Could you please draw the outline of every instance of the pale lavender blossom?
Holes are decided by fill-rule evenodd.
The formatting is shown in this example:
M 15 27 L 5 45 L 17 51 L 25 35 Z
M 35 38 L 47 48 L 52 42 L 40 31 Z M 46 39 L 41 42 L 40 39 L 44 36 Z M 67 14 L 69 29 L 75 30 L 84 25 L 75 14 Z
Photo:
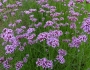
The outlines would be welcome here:
M 53 64 L 52 60 L 49 60 L 45 58 L 40 59 L 39 57 L 36 62 L 37 66 L 40 66 L 46 69 L 48 68 L 52 69 L 53 68 Z
M 23 66 L 23 61 L 18 61 L 15 65 L 16 70 L 20 70 Z
M 0 63 L 3 63 L 5 59 L 4 55 L 3 57 L 0 57 Z
M 83 20 L 85 21 L 82 22 L 82 26 L 81 27 L 83 30 L 85 32 L 89 34 L 90 34 L 90 17 L 87 18 Z
M 61 55 L 57 55 L 56 57 L 56 61 L 57 59 L 59 63 L 60 62 L 62 64 L 66 63 L 65 62 L 65 60 L 63 56 Z
M 86 3 L 90 3 L 90 0 L 86 0 Z
M 3 5 L 1 1 L 0 4 L 1 7 Z
M 15 49 L 14 45 L 7 45 L 5 46 L 6 54 L 10 54 L 13 53 Z
M 6 3 L 7 1 L 8 0 L 3 0 L 3 3 Z
M 60 49 L 58 50 L 58 54 L 62 56 L 66 56 L 67 54 L 66 50 Z
M 47 40 L 47 44 L 48 46 L 52 46 L 54 48 L 59 46 L 59 40 L 56 38 L 48 38 Z
M 6 70 L 10 68 L 12 66 L 10 65 L 8 60 L 6 60 L 2 63 L 3 65 L 3 66 Z
M 84 42 L 88 41 L 87 40 L 87 36 L 85 35 L 79 35 L 78 38 L 79 39 Z
M 55 23 L 51 21 L 47 21 L 45 25 L 44 26 L 45 29 L 47 26 L 51 26 Z
M 23 20 L 19 19 L 15 21 L 17 24 L 21 23 L 22 21 Z
M 37 37 L 37 41 L 38 40 L 41 42 L 47 39 L 48 37 L 48 32 L 44 32 L 40 33 Z

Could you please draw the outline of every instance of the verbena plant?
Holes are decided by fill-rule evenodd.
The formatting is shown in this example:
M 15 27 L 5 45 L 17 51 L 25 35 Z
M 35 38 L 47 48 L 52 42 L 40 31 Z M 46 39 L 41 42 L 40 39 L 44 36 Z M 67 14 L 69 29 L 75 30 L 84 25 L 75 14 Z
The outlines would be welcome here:
M 84 0 L 41 0 L 19 0 L 15 1 L 9 0 L 1 0 L 0 3 L 0 48 L 1 46 L 0 53 L 0 64 L 1 62 L 0 68 L 1 66 L 0 70 L 88 70 L 90 66 L 90 51 L 90 45 L 89 41 L 90 35 L 89 37 L 90 31 L 90 15 L 89 11 L 90 1 L 88 0 L 84 1 Z

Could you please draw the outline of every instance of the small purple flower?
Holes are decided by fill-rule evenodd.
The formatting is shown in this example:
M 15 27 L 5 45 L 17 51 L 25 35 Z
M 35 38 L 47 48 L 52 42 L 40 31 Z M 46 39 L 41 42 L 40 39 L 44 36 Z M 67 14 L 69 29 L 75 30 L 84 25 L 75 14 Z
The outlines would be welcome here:
M 35 28 L 28 28 L 27 33 L 29 34 L 35 31 Z
M 0 6 L 2 6 L 3 5 L 0 1 Z
M 24 32 L 25 31 L 21 28 L 16 28 L 16 30 L 15 30 L 17 34 L 20 34 Z
M 26 62 L 28 61 L 26 57 L 24 57 L 23 60 L 24 63 L 28 63 Z
M 8 64 L 10 63 L 8 62 L 10 61 L 6 60 L 2 63 L 3 65 L 6 70 L 10 68 L 12 66 Z
M 29 56 L 29 54 L 26 54 L 27 59 Z
M 16 70 L 20 70 L 23 66 L 23 61 L 18 61 L 15 65 Z
M 55 23 L 51 21 L 47 21 L 45 25 L 44 26 L 45 29 L 47 26 L 51 26 Z
M 15 12 L 11 12 L 11 16 L 14 16 L 15 14 Z
M 83 0 L 76 0 L 76 2 L 80 2 L 81 3 L 85 1 Z
M 56 61 L 57 60 L 62 64 L 66 63 L 65 62 L 65 60 L 63 56 L 61 55 L 57 55 L 56 57 Z
M 90 3 L 90 0 L 86 0 L 86 3 Z
M 87 36 L 85 35 L 79 35 L 79 37 L 78 37 L 81 41 L 86 42 L 87 40 Z
M 6 47 L 5 45 L 6 54 L 9 54 L 10 52 L 10 54 L 14 52 L 15 48 L 13 45 L 7 45 Z
M 48 38 L 47 40 L 47 44 L 48 46 L 52 46 L 54 48 L 58 46 L 59 46 L 59 40 L 56 38 Z
M 19 49 L 21 51 L 25 50 L 24 49 L 24 46 L 20 46 Z
M 72 7 L 76 5 L 75 4 L 73 0 L 70 0 L 68 4 L 68 7 Z
M 22 21 L 23 20 L 19 19 L 15 21 L 17 24 L 21 23 Z
M 82 26 L 81 27 L 83 30 L 85 32 L 89 34 L 90 34 L 90 17 L 87 18 L 86 17 L 82 23 Z
M 70 26 L 71 29 L 76 29 L 76 24 L 75 23 L 71 23 Z
M 3 0 L 3 3 L 6 3 L 7 1 L 8 0 Z
M 72 37 L 72 42 L 70 43 L 69 44 L 70 47 L 74 47 L 78 48 L 80 46 L 81 42 L 81 40 L 75 37 Z
M 26 29 L 26 26 L 21 26 L 22 29 Z
M 37 40 L 41 40 L 39 41 L 41 42 L 47 39 L 48 37 L 48 33 L 46 32 L 42 32 L 44 33 L 40 33 L 37 38 Z
M 0 63 L 3 63 L 5 59 L 4 55 L 3 57 L 0 57 Z
M 36 62 L 37 66 L 40 66 L 46 69 L 47 68 L 48 68 L 52 69 L 53 67 L 53 62 L 50 60 L 45 59 L 47 58 L 41 58 L 43 59 L 38 58 L 38 60 Z
M 27 14 L 30 14 L 32 12 L 28 11 L 24 11 L 26 15 Z
M 58 54 L 62 56 L 66 56 L 67 54 L 66 50 L 60 49 L 58 50 Z
M 63 35 L 63 32 L 60 30 L 53 30 L 55 31 L 50 31 L 49 33 L 50 37 L 54 37 L 57 38 Z

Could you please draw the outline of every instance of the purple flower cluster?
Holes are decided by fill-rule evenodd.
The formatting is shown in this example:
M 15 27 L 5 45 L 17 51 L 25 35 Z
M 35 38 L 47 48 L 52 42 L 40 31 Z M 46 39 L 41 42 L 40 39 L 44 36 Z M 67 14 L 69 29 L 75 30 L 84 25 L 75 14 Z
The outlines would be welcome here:
M 16 46 L 12 45 L 7 45 L 5 46 L 6 54 L 11 53 L 9 54 L 13 53 L 16 48 Z
M 8 63 L 14 58 L 10 57 L 8 58 L 2 62 L 3 66 L 6 70 L 7 70 L 12 66 Z
M 22 20 L 20 19 L 19 19 L 14 22 L 18 24 L 22 22 Z
M 30 15 L 30 19 L 32 22 L 36 22 L 37 20 L 38 19 L 34 18 L 34 15 Z
M 27 31 L 28 35 L 29 34 L 35 31 L 35 28 L 28 28 Z
M 90 3 L 90 0 L 86 0 L 86 3 Z
M 4 28 L 1 34 L 1 38 L 3 38 L 5 42 L 9 43 L 8 42 L 12 45 L 7 45 L 5 46 L 6 54 L 11 53 L 13 53 L 17 46 L 19 46 L 19 44 L 20 42 L 15 38 L 14 33 L 12 29 Z
M 1 38 L 5 39 L 3 40 L 5 41 L 9 41 L 13 36 L 14 38 L 14 33 L 12 29 L 4 28 L 1 34 Z
M 68 16 L 68 19 L 71 21 L 75 22 L 79 19 L 75 16 Z
M 62 64 L 66 63 L 65 62 L 64 56 L 66 56 L 67 52 L 65 50 L 61 49 L 58 50 L 58 55 L 56 56 L 56 60 L 57 60 Z
M 43 59 L 38 58 L 38 60 L 36 62 L 37 66 L 40 66 L 46 69 L 47 68 L 53 69 L 51 68 L 53 68 L 53 64 L 52 60 L 48 60 L 45 58 L 41 58 Z
M 84 19 L 83 23 L 82 24 L 81 29 L 83 29 L 86 33 L 90 34 L 90 14 L 87 10 L 86 11 L 84 7 L 85 5 L 81 3 L 85 1 L 83 0 L 72 0 L 68 1 L 68 5 L 67 2 L 64 0 L 52 0 L 52 2 L 64 2 L 59 6 L 63 7 L 64 5 L 65 9 L 59 10 L 59 7 L 48 4 L 50 3 L 49 0 L 35 0 L 37 5 L 35 5 L 35 6 L 39 6 L 35 9 L 36 8 L 31 8 L 25 10 L 24 5 L 26 5 L 25 3 L 30 2 L 32 1 L 27 0 L 23 3 L 24 2 L 23 0 L 17 1 L 17 0 L 12 4 L 8 4 L 8 1 L 6 0 L 2 0 L 4 1 L 0 2 L 0 17 L 2 17 L 2 21 L 6 23 L 10 20 L 9 25 L 8 23 L 9 28 L 4 28 L 1 34 L 0 33 L 0 38 L 1 38 L 5 41 L 2 44 L 2 46 L 5 46 L 5 50 L 8 57 L 8 54 L 12 54 L 17 48 L 20 51 L 26 50 L 25 49 L 26 46 L 38 43 L 39 40 L 41 42 L 46 41 L 47 46 L 50 46 L 54 48 L 54 49 L 56 48 L 58 49 L 61 44 L 59 40 L 59 39 L 63 41 L 61 42 L 67 42 L 70 47 L 74 47 L 78 48 L 82 42 L 87 42 L 87 35 L 80 33 L 81 32 L 75 29 L 78 29 L 77 25 L 77 21 L 79 21 L 78 17 L 82 16 L 82 13 L 80 11 L 78 12 L 79 7 L 77 6 L 79 3 L 83 6 L 80 6 L 83 11 L 83 13 L 87 14 L 88 12 L 89 16 L 89 17 Z M 45 56 L 44 58 L 38 58 L 36 62 L 37 66 L 41 66 L 42 68 L 46 69 L 48 68 L 53 69 L 53 62 L 52 60 L 48 60 Z M 58 54 L 55 58 L 59 63 L 63 64 L 65 63 L 65 59 L 64 58 L 67 54 L 66 50 L 60 49 L 58 50 Z M 25 62 L 26 63 L 28 62 L 29 54 L 27 54 L 23 59 L 22 61 L 17 61 L 15 65 L 16 70 L 20 70 L 23 66 Z M 2 63 L 5 69 L 10 69 L 8 68 L 12 67 L 9 62 L 13 59 L 11 58 L 7 58 L 7 59 L 4 57 L 0 57 L 0 63 Z M 78 37 L 72 37 L 72 40 L 71 40 L 67 38 L 66 40 L 67 35 L 71 35 L 70 36 L 74 34 L 73 30 L 71 34 L 69 31 L 70 29 L 75 30 L 75 34 L 77 34 Z M 22 24 L 19 27 L 20 23 L 27 23 L 30 21 L 30 24 L 25 26 Z M 61 35 L 63 35 L 64 32 L 62 31 L 66 31 L 65 34 L 65 39 L 61 39 L 64 37 Z M 45 32 L 41 32 L 43 30 L 41 29 L 48 30 L 48 32 L 44 31 Z M 90 3 L 90 0 L 86 0 L 86 3 Z M 37 30 L 41 30 L 40 31 L 39 35 L 37 31 Z M 69 29 L 68 31 L 68 27 L 64 27 L 70 25 Z M 46 49 L 44 50 L 48 51 L 50 50 Z M 26 20 L 23 18 L 26 17 Z M 43 27 L 44 28 L 39 28 L 39 27 Z M 33 6 L 34 4 L 34 2 L 33 4 L 32 6 L 35 7 Z M 38 35 L 35 34 L 36 32 Z M 62 36 L 62 38 L 60 38 L 61 36 Z M 24 41 L 28 40 L 27 41 L 27 42 Z M 27 21 L 28 20 L 29 18 L 29 21 Z M 69 21 L 64 21 L 67 20 Z M 65 10 L 66 8 L 66 12 Z M 52 51 L 51 49 L 50 51 Z M 21 7 L 23 8 L 20 8 Z M 57 11 L 58 10 L 58 13 Z M 79 35 L 80 34 L 82 35 Z
M 20 70 L 23 66 L 23 61 L 18 61 L 15 65 L 16 70 Z
M 85 35 L 79 35 L 78 38 L 74 37 L 72 37 L 72 42 L 70 43 L 69 44 L 70 47 L 74 47 L 78 48 L 80 46 L 81 42 L 86 42 L 87 40 L 87 36 Z
M 44 32 L 39 34 L 37 38 L 37 40 L 39 40 L 41 42 L 45 40 L 47 41 L 48 46 L 52 46 L 54 48 L 57 46 L 59 46 L 59 42 L 58 37 L 59 37 L 64 34 L 63 33 L 61 30 L 53 30 L 55 31 Z
M 76 2 L 80 2 L 81 3 L 85 1 L 83 0 L 76 0 Z
M 83 42 L 86 42 L 87 40 L 87 36 L 85 35 L 79 35 L 78 38 L 80 40 Z
M 27 14 L 31 14 L 31 13 L 36 11 L 36 9 L 28 9 L 30 10 L 25 10 L 24 13 Z
M 54 30 L 49 32 L 50 37 L 54 37 L 57 38 L 63 35 L 63 32 L 60 30 Z
M 66 56 L 67 54 L 66 50 L 62 49 L 59 49 L 58 52 L 58 54 L 62 56 Z
M 90 34 L 90 17 L 86 18 L 82 23 L 82 26 L 81 27 L 83 30 L 85 32 L 89 34 Z
M 39 40 L 41 42 L 47 39 L 48 37 L 48 33 L 47 32 L 43 32 L 41 33 L 37 36 L 37 40 Z
M 58 46 L 59 46 L 59 40 L 56 38 L 48 38 L 47 41 L 48 46 L 52 46 L 54 48 Z
M 26 64 L 29 56 L 29 54 L 26 54 L 26 55 L 23 59 L 23 61 L 18 61 L 15 65 L 16 70 L 20 70 L 23 66 L 25 62 Z
M 23 58 L 23 62 L 26 63 L 27 63 L 29 56 L 29 54 L 25 54 L 27 55 Z
M 45 29 L 47 26 L 51 26 L 55 23 L 51 21 L 47 21 L 45 25 L 44 26 Z
M 70 26 L 71 29 L 76 29 L 76 24 L 75 23 L 71 23 Z
M 74 7 L 75 5 L 74 1 L 72 0 L 70 0 L 68 4 L 68 7 Z
M 21 28 L 16 28 L 16 30 L 15 30 L 17 34 L 20 34 L 24 32 L 25 31 Z
M 0 63 L 3 63 L 4 59 L 5 60 L 4 56 L 2 57 L 0 57 Z

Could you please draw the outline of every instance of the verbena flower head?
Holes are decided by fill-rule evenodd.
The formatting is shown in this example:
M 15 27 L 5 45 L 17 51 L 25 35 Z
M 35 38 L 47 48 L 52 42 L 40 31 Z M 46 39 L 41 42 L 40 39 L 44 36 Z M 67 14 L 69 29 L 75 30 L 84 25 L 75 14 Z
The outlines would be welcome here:
M 76 2 L 80 2 L 81 3 L 85 1 L 83 0 L 76 0 Z
M 54 22 L 50 21 L 47 21 L 45 25 L 44 26 L 45 29 L 47 26 L 53 26 Z
M 2 63 L 4 68 L 7 70 L 12 66 L 10 65 L 8 60 L 7 59 Z
M 7 45 L 6 47 L 5 45 L 6 54 L 8 54 L 9 52 L 9 54 L 14 52 L 15 48 L 14 45 Z
M 90 0 L 86 0 L 86 3 L 90 3 Z
M 1 62 L 2 64 L 5 59 L 4 55 L 3 57 L 0 57 L 0 64 Z
M 58 54 L 62 56 L 66 56 L 67 54 L 66 50 L 60 49 L 58 50 Z
M 72 42 L 70 43 L 69 44 L 70 47 L 74 47 L 78 48 L 80 46 L 81 42 L 82 41 L 78 38 L 74 37 L 72 37 Z
M 79 38 L 82 42 L 86 42 L 87 40 L 87 36 L 85 35 L 79 35 L 78 40 Z
M 72 0 L 70 0 L 68 4 L 68 7 L 74 7 L 75 5 L 74 1 Z
M 70 26 L 71 29 L 76 29 L 76 24 L 75 23 L 71 23 Z
M 61 55 L 57 55 L 56 57 L 56 61 L 57 59 L 59 63 L 60 62 L 62 64 L 66 63 L 65 62 L 65 60 L 63 56 Z
M 3 5 L 1 1 L 0 4 L 1 7 Z
M 29 34 L 35 31 L 35 28 L 28 28 L 27 33 Z
M 38 40 L 41 42 L 47 39 L 48 37 L 48 32 L 44 32 L 40 33 L 37 37 L 37 41 Z
M 47 40 L 47 44 L 48 46 L 52 46 L 54 48 L 59 46 L 59 40 L 56 38 L 50 37 L 52 38 L 48 38 Z
M 60 30 L 52 30 L 54 31 L 49 31 L 49 33 L 50 37 L 54 37 L 57 38 L 63 35 L 63 32 Z
M 7 2 L 7 0 L 3 0 L 3 3 Z
M 18 61 L 15 65 L 16 70 L 20 70 L 23 66 L 23 61 Z
M 15 21 L 17 24 L 21 23 L 22 21 L 23 20 L 19 19 Z
M 38 60 L 36 62 L 37 66 L 40 66 L 46 69 L 47 68 L 53 69 L 51 68 L 53 68 L 53 64 L 52 60 L 49 60 L 45 58 L 40 59 L 39 57 Z
M 90 17 L 87 18 L 83 20 L 85 21 L 82 22 L 82 26 L 81 27 L 83 30 L 85 32 L 89 34 L 90 34 Z

